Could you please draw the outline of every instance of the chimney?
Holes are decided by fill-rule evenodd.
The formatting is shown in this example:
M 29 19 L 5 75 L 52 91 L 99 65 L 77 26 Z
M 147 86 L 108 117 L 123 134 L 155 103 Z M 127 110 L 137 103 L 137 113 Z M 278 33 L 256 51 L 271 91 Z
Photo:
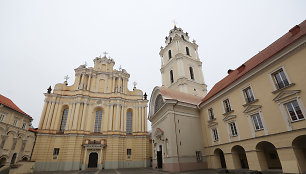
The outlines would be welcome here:
M 300 30 L 300 26 L 298 25 L 295 26 L 288 31 L 293 35 L 291 36 L 293 36 L 297 34 Z
M 243 64 L 237 68 L 239 74 L 241 72 L 245 69 L 245 64 Z

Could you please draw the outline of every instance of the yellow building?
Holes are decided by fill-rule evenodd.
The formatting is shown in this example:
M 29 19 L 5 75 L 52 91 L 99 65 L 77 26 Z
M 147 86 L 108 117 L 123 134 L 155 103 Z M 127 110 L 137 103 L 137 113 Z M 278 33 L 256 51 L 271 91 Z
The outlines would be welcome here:
M 18 107 L 8 98 L 0 94 L 0 131 L 1 135 L 0 140 L 0 168 L 4 165 L 14 164 L 19 161 L 23 160 L 26 161 L 30 160 L 33 147 L 35 140 L 35 135 L 34 131 L 30 126 L 33 119 L 29 115 L 24 112 Z
M 306 112 L 305 108 L 306 100 L 306 82 L 305 78 L 306 74 L 306 20 L 300 24 L 294 27 L 287 33 L 276 41 L 243 64 L 234 70 L 229 70 L 227 76 L 216 84 L 205 97 L 199 106 L 200 110 L 204 147 L 204 155 L 208 163 L 208 168 L 246 169 L 259 171 L 274 170 L 286 173 L 301 173 L 306 172 Z
M 75 69 L 75 81 L 73 85 L 68 86 L 67 81 L 56 85 L 52 94 L 50 89 L 45 94 L 46 98 L 39 125 L 37 140 L 32 159 L 36 161 L 34 171 L 78 170 L 94 167 L 101 169 L 132 168 L 135 167 L 145 167 L 149 165 L 149 136 L 147 131 L 146 116 L 147 103 L 146 94 L 143 97 L 143 92 L 135 87 L 132 91 L 128 90 L 128 81 L 130 76 L 125 69 L 121 69 L 117 70 L 113 69 L 115 63 L 113 59 L 105 57 L 98 57 L 94 59 L 94 67 L 86 67 L 86 65 L 82 65 Z

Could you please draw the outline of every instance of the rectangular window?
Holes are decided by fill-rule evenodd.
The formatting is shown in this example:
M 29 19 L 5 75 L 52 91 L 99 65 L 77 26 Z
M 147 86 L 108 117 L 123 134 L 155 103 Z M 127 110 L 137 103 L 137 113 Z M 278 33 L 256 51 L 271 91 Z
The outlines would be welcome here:
M 281 89 L 289 85 L 289 83 L 285 74 L 283 70 L 284 69 L 281 69 L 277 71 L 272 74 L 274 82 L 275 83 L 277 88 L 280 89 Z
M 251 87 L 247 87 L 247 88 L 243 90 L 244 95 L 246 103 L 249 103 L 254 101 L 255 99 L 253 93 L 251 89 Z
M 99 133 L 97 132 L 101 132 L 101 128 L 102 118 L 102 111 L 100 110 L 98 111 L 96 111 L 96 116 L 95 123 L 94 132 Z
M 26 129 L 26 123 L 24 122 L 22 126 L 22 129 Z
M 126 132 L 127 134 L 131 134 L 132 132 L 132 112 L 127 112 L 127 116 L 126 127 Z
M 54 148 L 53 155 L 59 155 L 59 150 L 61 149 L 57 148 Z
M 17 126 L 18 120 L 15 119 L 13 123 L 13 126 Z
M 290 115 L 292 121 L 294 121 L 303 120 L 304 118 L 304 117 L 300 108 L 296 100 L 292 101 L 288 103 L 285 104 L 286 107 L 289 115 Z
M 233 122 L 229 123 L 229 124 L 231 131 L 231 135 L 233 136 L 237 136 L 238 135 L 236 127 L 235 122 Z
M 212 129 L 213 134 L 214 138 L 214 141 L 218 141 L 219 140 L 218 133 L 217 129 Z
M 201 151 L 196 151 L 196 158 L 198 162 L 201 161 L 202 161 L 202 155 Z
M 255 114 L 251 116 L 256 130 L 262 130 L 264 128 L 262 123 L 260 115 L 258 114 L 259 113 Z
M 62 133 L 65 129 L 66 124 L 67 120 L 68 114 L 69 109 L 64 109 L 63 111 L 61 123 L 60 130 Z
M 223 101 L 224 107 L 226 113 L 231 111 L 231 107 L 230 104 L 229 99 L 227 99 Z
M 4 120 L 5 115 L 4 114 L 0 114 L 0 122 L 3 122 Z
M 127 149 L 127 155 L 130 156 L 132 152 L 132 150 L 131 149 Z
M 209 118 L 210 120 L 214 120 L 215 119 L 214 115 L 213 108 L 209 108 L 208 110 L 209 116 Z

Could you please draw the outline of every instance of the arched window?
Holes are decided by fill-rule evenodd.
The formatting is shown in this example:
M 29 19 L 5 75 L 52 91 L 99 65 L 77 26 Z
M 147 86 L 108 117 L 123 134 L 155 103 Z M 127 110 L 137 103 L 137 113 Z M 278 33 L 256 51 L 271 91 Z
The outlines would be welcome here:
M 186 53 L 189 57 L 190 55 L 189 48 L 187 46 L 186 48 Z
M 173 70 L 170 70 L 170 82 L 173 83 L 174 81 L 173 74 Z
M 101 128 L 102 116 L 102 112 L 103 111 L 100 110 L 96 111 L 96 116 L 95 123 L 94 132 L 101 132 Z
M 65 128 L 67 122 L 68 112 L 68 108 L 67 108 L 63 110 L 62 118 L 60 127 L 60 131 L 62 132 L 66 129 Z
M 154 113 L 156 113 L 164 104 L 164 103 L 163 99 L 161 95 L 158 95 L 156 98 L 155 102 Z
M 192 67 L 189 67 L 190 72 L 190 76 L 192 80 L 194 80 L 194 76 L 193 69 Z
M 181 36 L 184 41 L 185 39 L 183 35 L 182 34 Z
M 170 44 L 172 41 L 172 37 L 170 37 Z
M 132 111 L 130 109 L 127 111 L 126 120 L 126 132 L 127 134 L 131 134 L 132 132 Z
M 168 53 L 169 60 L 170 59 L 172 58 L 171 50 L 169 50 Z

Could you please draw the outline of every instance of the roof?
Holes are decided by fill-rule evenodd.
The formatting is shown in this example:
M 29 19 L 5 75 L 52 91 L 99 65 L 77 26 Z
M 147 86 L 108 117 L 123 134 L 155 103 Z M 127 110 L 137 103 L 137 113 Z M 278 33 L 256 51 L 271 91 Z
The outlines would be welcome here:
M 202 104 L 203 103 L 217 94 L 223 90 L 253 69 L 274 56 L 276 54 L 281 51 L 300 38 L 304 36 L 305 36 L 306 30 L 306 23 L 305 19 L 302 23 L 297 26 L 293 27 L 291 30 L 266 48 L 250 59 L 240 66 L 235 70 L 229 70 L 230 73 L 224 78 L 213 86 L 213 87 L 209 92 L 203 99 L 201 103 Z
M 197 105 L 201 102 L 202 98 L 194 95 L 181 92 L 171 89 L 163 87 L 161 87 L 159 88 L 162 95 L 165 99 L 172 99 L 177 100 L 181 102 L 188 103 L 192 104 Z
M 24 112 L 17 106 L 8 98 L 0 94 L 0 103 L 7 107 L 16 111 L 22 114 L 31 118 L 33 118 Z
M 27 129 L 32 132 L 33 132 L 37 133 L 37 127 L 36 129 L 32 128 Z

